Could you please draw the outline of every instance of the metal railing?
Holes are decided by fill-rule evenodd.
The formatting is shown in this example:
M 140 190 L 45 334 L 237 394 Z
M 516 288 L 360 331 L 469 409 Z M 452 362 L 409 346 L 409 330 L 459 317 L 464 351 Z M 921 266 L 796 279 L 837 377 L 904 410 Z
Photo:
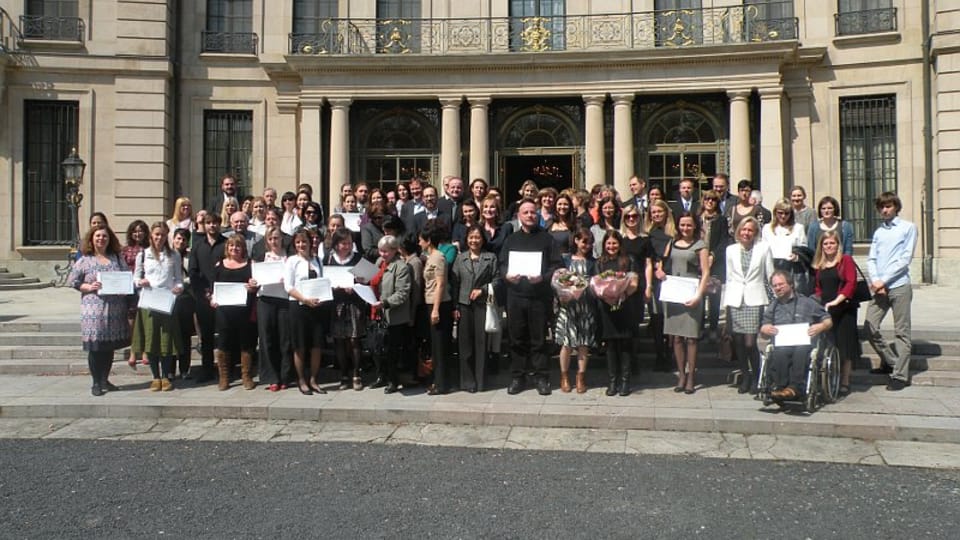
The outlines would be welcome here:
M 20 15 L 20 28 L 21 38 L 27 40 L 43 40 L 84 42 L 85 24 L 83 19 L 75 17 Z
M 625 50 L 666 47 L 710 46 L 737 43 L 795 40 L 799 34 L 798 18 L 765 18 L 755 6 L 733 6 L 733 7 L 609 14 L 521 17 L 445 19 L 360 19 L 331 18 L 319 21 L 317 33 L 289 33 L 290 54 L 299 55 L 323 55 L 412 54 L 429 55 L 567 51 Z
M 842 36 L 884 32 L 897 30 L 897 7 L 839 13 L 835 14 L 836 36 Z
M 202 31 L 202 52 L 223 53 L 257 54 L 259 45 L 259 39 L 257 33 L 229 32 L 220 32 Z

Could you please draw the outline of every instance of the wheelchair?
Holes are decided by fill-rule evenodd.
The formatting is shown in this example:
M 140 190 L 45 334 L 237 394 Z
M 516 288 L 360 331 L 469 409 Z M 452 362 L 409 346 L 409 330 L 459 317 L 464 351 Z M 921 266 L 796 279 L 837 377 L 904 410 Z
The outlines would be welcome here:
M 758 397 L 766 407 L 775 403 L 782 409 L 786 408 L 786 403 L 799 402 L 808 413 L 812 413 L 824 405 L 836 402 L 839 394 L 840 380 L 840 363 L 839 352 L 834 343 L 830 332 L 825 332 L 818 335 L 809 356 L 803 392 L 792 400 L 782 401 L 773 399 L 771 395 L 772 387 L 768 372 L 768 361 L 774 349 L 773 340 L 761 347 L 758 383 L 759 391 Z

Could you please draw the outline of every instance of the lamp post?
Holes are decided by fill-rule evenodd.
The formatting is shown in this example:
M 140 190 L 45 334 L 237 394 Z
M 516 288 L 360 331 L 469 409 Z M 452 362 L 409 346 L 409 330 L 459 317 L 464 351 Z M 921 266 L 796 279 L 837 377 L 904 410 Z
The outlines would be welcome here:
M 60 286 L 64 285 L 79 251 L 81 240 L 79 222 L 79 212 L 84 196 L 80 191 L 86 164 L 78 155 L 75 146 L 61 164 L 65 189 L 65 198 L 72 217 L 72 246 L 67 256 L 68 260 L 66 266 L 56 265 L 55 270 L 58 276 L 57 285 Z

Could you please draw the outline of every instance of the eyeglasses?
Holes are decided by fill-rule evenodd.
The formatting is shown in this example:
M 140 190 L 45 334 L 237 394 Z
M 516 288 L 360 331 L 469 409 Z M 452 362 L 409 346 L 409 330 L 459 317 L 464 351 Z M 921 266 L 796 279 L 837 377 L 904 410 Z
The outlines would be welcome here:
M 637 220 L 639 219 L 639 215 L 637 214 L 631 214 L 624 216 L 624 219 L 630 221 Z
M 788 216 L 792 213 L 789 211 L 776 211 L 776 214 L 778 215 L 787 216 Z
M 314 211 L 306 211 L 305 214 L 308 215 L 316 215 L 316 212 Z

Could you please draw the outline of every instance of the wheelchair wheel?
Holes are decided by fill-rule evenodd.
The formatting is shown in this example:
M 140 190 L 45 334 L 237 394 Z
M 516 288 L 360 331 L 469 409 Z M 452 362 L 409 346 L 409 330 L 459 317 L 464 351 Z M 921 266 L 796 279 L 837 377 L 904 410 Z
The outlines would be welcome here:
M 820 374 L 821 392 L 825 403 L 835 403 L 839 397 L 840 375 L 840 362 L 838 350 L 833 344 L 826 345 L 820 356 Z

